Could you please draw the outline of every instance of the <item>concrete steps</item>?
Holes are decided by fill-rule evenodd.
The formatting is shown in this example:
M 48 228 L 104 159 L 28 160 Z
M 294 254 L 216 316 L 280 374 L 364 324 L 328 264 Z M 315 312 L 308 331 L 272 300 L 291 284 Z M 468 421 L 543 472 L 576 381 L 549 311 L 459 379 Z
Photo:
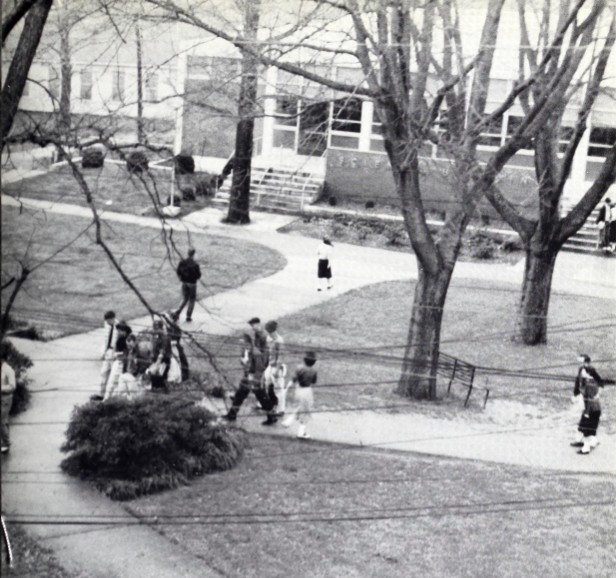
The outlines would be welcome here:
M 598 253 L 597 244 L 599 228 L 595 223 L 599 210 L 597 207 L 589 216 L 585 223 L 576 234 L 569 239 L 563 246 L 563 250 L 580 253 L 593 254 Z M 566 214 L 572 209 L 573 205 L 569 203 L 563 203 L 562 210 L 562 214 Z
M 305 205 L 316 202 L 322 191 L 324 184 L 324 177 L 313 174 L 309 172 L 289 168 L 269 166 L 253 166 L 251 173 L 251 188 L 250 197 L 251 207 L 278 210 L 300 211 Z M 228 206 L 231 178 L 229 177 L 214 197 L 213 204 L 219 206 Z

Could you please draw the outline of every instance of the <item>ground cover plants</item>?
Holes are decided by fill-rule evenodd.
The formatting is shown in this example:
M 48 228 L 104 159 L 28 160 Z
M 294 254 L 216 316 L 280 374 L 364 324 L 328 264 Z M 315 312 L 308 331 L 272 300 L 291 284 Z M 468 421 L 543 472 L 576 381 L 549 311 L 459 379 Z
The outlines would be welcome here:
M 614 511 L 614 482 L 608 477 L 540 471 L 503 465 L 355 448 L 254 435 L 241 463 L 233 470 L 209 475 L 173 492 L 148 496 L 130 503 L 129 510 L 140 517 L 157 517 L 157 530 L 223 576 L 325 578 L 336 576 L 404 578 L 415 575 L 430 578 L 496 576 L 502 578 L 526 576 L 562 577 L 591 575 L 607 577 L 616 560 L 609 535 Z
M 16 258 L 22 258 L 27 249 L 27 260 L 36 264 L 84 231 L 83 235 L 51 261 L 34 272 L 18 296 L 14 308 L 14 318 L 29 320 L 49 337 L 84 331 L 101 325 L 103 312 L 113 308 L 121 318 L 131 319 L 146 312 L 134 293 L 127 287 L 100 248 L 93 242 L 91 229 L 86 231 L 90 219 L 3 207 L 2 216 L 2 251 L 3 275 L 10 272 Z M 169 254 L 158 229 L 108 222 L 103 226 L 103 235 L 114 253 L 135 284 L 155 309 L 164 310 L 178 305 L 180 298 L 179 283 L 174 268 L 169 262 Z M 250 242 L 199 234 L 191 236 L 190 241 L 197 250 L 197 258 L 204 273 L 203 284 L 198 288 L 200 298 L 239 286 L 253 279 L 271 274 L 285 266 L 284 258 L 274 251 Z M 175 239 L 181 252 L 186 250 L 188 240 L 176 232 Z
M 177 393 L 170 395 L 147 394 L 131 401 L 117 396 L 104 403 L 92 402 L 76 407 L 71 417 L 62 451 L 70 454 L 62 461 L 61 468 L 69 474 L 91 482 L 101 491 L 114 500 L 127 500 L 142 495 L 178 487 L 201 475 L 231 468 L 241 459 L 246 443 L 245 432 L 236 428 L 223 428 L 216 424 L 216 417 L 204 408 L 196 405 L 193 396 Z
M 408 252 L 412 251 L 406 231 L 402 222 L 389 218 L 377 218 L 368 211 L 359 209 L 356 215 L 344 214 L 334 214 L 327 216 L 306 214 L 278 231 L 282 233 L 298 234 L 315 238 L 327 236 L 334 242 L 340 242 L 384 249 Z M 483 261 L 487 260 L 506 263 L 514 263 L 522 259 L 524 255 L 519 237 L 491 232 L 485 227 L 480 226 L 476 228 L 469 228 L 464 237 L 461 252 L 460 261 Z M 434 225 L 435 232 L 439 226 Z

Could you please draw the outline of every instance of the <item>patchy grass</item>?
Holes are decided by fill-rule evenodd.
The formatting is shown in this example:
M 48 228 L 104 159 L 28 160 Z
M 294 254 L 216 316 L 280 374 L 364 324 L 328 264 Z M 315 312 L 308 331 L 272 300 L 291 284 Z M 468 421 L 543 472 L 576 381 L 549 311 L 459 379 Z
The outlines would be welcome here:
M 371 215 L 369 210 L 363 210 L 357 215 L 334 214 L 328 217 L 307 215 L 281 228 L 279 232 L 318 238 L 328 236 L 332 241 L 384 249 L 407 252 L 412 251 L 408 235 L 402 222 L 398 221 L 380 219 Z M 493 261 L 507 263 L 517 263 L 524 255 L 519 238 L 488 232 L 482 228 L 467 230 L 464 236 L 459 261 Z M 434 227 L 434 232 L 438 233 L 438 227 Z
M 402 412 L 420 412 L 437 417 L 488 421 L 498 423 L 517 423 L 526 418 L 533 419 L 569 410 L 573 379 L 577 368 L 577 356 L 580 351 L 591 352 L 599 372 L 606 377 L 614 377 L 616 370 L 612 347 L 616 339 L 616 328 L 608 325 L 588 327 L 587 319 L 593 319 L 597 311 L 607 311 L 614 305 L 612 301 L 553 292 L 550 307 L 548 345 L 529 347 L 511 341 L 517 309 L 518 289 L 509 285 L 497 282 L 454 280 L 450 288 L 442 327 L 441 350 L 479 367 L 474 382 L 479 387 L 489 387 L 491 391 L 487 411 L 483 411 L 483 390 L 473 392 L 469 409 L 462 408 L 467 389 L 455 384 L 450 397 L 446 397 L 447 380 L 440 380 L 438 386 L 439 402 L 409 401 L 393 393 L 399 376 L 415 282 L 405 281 L 378 284 L 353 291 L 279 320 L 281 334 L 286 338 L 288 363 L 292 366 L 300 362 L 305 349 L 315 349 L 319 354 L 319 385 L 316 392 L 319 409 L 365 408 Z M 233 382 L 239 382 L 240 368 L 235 347 L 223 344 L 221 362 Z M 610 390 L 606 390 L 601 429 L 616 431 L 616 401 Z M 529 377 L 507 375 L 511 370 L 523 370 Z
M 80 169 L 92 193 L 97 210 L 111 210 L 118 212 L 136 214 L 155 214 L 154 205 L 165 206 L 172 189 L 171 171 L 152 167 L 150 171 L 142 176 L 129 174 L 124 163 L 119 164 L 106 162 L 100 169 Z M 84 195 L 72 174 L 70 167 L 62 165 L 47 173 L 3 186 L 3 192 L 15 196 L 67 203 L 83 206 L 87 204 Z M 182 201 L 182 216 L 209 205 L 209 198 L 199 198 L 194 201 Z M 175 193 L 179 194 L 176 186 Z
M 37 577 L 54 578 L 77 578 L 77 574 L 64 569 L 50 550 L 42 546 L 40 542 L 29 535 L 21 526 L 9 524 L 9 532 L 14 559 L 14 568 L 9 568 L 6 562 L 4 541 L 2 541 L 2 550 L 1 573 L 4 578 L 33 578 Z
M 48 257 L 83 233 L 77 240 L 46 264 L 34 271 L 16 300 L 13 317 L 29 320 L 41 330 L 56 331 L 55 335 L 78 332 L 101 325 L 104 310 L 114 309 L 119 317 L 129 319 L 146 313 L 144 306 L 125 284 L 100 247 L 94 243 L 93 228 L 87 229 L 89 221 L 83 218 L 2 207 L 2 281 L 19 272 L 15 259 L 22 259 L 27 250 L 26 262 L 31 266 Z M 107 222 L 104 226 L 103 236 L 128 275 L 149 302 L 160 311 L 179 305 L 180 289 L 175 271 L 180 255 L 165 243 L 160 230 L 117 223 Z M 239 286 L 251 280 L 274 273 L 285 265 L 285 259 L 276 252 L 253 243 L 204 234 L 185 236 L 174 234 L 174 241 L 183 258 L 189 242 L 197 249 L 196 255 L 204 274 L 198 292 L 200 298 Z
M 616 562 L 611 536 L 614 507 L 614 481 L 608 477 L 539 472 L 518 467 L 318 444 L 286 439 L 253 436 L 253 445 L 237 468 L 194 481 L 190 486 L 132 502 L 129 510 L 141 516 L 158 516 L 157 530 L 224 576 L 317 578 L 385 576 L 391 578 L 415 575 L 429 578 L 495 576 L 501 578 L 527 576 L 609 576 Z

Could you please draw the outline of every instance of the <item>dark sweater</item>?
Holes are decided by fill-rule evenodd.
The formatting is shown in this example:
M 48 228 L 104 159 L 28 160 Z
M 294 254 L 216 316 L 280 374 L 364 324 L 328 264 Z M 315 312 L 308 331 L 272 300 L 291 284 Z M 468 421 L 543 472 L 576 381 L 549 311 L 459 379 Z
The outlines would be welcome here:
M 199 265 L 190 257 L 189 257 L 181 261 L 180 262 L 177 268 L 177 274 L 180 280 L 184 283 L 195 284 L 201 277 L 201 273 Z

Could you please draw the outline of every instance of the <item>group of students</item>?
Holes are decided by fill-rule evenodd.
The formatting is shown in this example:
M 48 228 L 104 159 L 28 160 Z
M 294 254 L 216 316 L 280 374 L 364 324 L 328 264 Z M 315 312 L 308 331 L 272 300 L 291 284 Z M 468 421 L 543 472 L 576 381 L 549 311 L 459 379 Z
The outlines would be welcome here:
M 268 413 L 263 425 L 268 426 L 274 425 L 280 418 L 288 414 L 282 422 L 282 426 L 289 427 L 297 417 L 299 423 L 297 438 L 308 439 L 310 435 L 307 430 L 314 402 L 312 386 L 317 383 L 316 354 L 312 351 L 306 352 L 302 364 L 295 369 L 291 379 L 287 380 L 287 365 L 283 362 L 284 340 L 278 331 L 278 322 L 269 320 L 262 328 L 261 321 L 257 316 L 248 321 L 252 332 L 243 334 L 241 362 L 243 369 L 243 375 L 232 399 L 232 406 L 224 417 L 227 421 L 235 421 L 243 403 L 252 391 L 260 407 Z M 287 411 L 287 393 L 292 386 L 296 386 L 295 400 L 296 405 L 291 412 Z
M 153 322 L 152 330 L 136 335 L 125 321 L 117 321 L 115 311 L 107 311 L 104 315 L 104 323 L 105 333 L 103 346 L 100 388 L 99 394 L 91 396 L 93 400 L 106 401 L 114 395 L 120 394 L 130 398 L 140 394 L 145 390 L 145 380 L 149 379 L 152 392 L 168 392 L 169 383 L 184 381 L 189 377 L 188 361 L 181 343 L 181 330 L 177 324 L 177 313 L 163 314 L 164 321 L 159 318 Z

